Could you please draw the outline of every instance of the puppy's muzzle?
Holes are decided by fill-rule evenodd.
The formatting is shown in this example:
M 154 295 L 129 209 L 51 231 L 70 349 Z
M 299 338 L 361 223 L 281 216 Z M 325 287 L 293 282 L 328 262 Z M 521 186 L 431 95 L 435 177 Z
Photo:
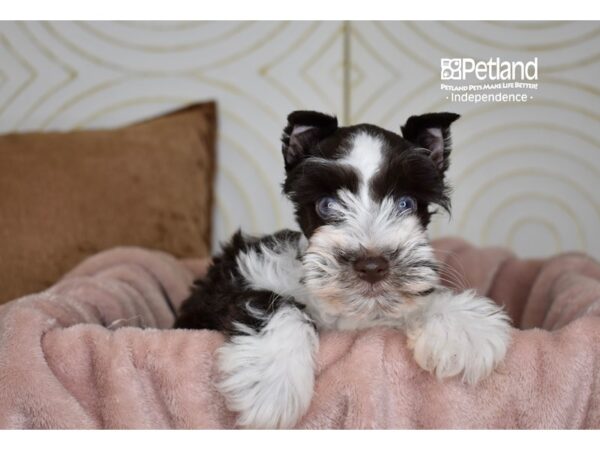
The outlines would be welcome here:
M 379 255 L 377 256 L 366 256 L 358 258 L 353 264 L 353 268 L 360 279 L 373 284 L 382 280 L 389 274 L 389 261 L 383 256 Z

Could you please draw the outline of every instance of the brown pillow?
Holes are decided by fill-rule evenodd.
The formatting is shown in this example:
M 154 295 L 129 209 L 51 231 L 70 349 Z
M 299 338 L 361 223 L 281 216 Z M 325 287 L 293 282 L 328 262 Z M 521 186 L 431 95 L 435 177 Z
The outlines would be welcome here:
M 89 255 L 114 246 L 131 245 L 163 250 L 178 257 L 207 257 L 210 252 L 215 154 L 216 109 L 213 102 L 189 107 L 157 118 L 115 130 L 81 131 L 62 133 L 11 134 L 0 137 L 0 303 L 50 286 L 72 267 Z

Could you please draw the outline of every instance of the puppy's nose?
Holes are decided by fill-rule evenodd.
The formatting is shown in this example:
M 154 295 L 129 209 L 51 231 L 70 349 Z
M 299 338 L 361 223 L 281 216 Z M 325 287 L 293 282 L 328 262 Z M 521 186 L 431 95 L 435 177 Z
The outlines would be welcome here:
M 384 256 L 366 256 L 356 260 L 353 265 L 354 269 L 360 278 L 370 283 L 375 283 L 385 278 L 389 270 L 389 262 Z

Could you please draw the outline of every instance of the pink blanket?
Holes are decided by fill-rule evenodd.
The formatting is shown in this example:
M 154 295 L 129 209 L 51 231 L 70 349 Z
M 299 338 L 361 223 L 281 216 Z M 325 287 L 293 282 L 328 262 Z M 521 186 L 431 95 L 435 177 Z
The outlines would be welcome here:
M 165 254 L 134 248 L 123 248 L 103 252 L 83 262 L 55 286 L 44 292 L 25 297 L 0 307 L 0 428 L 231 428 L 235 419 L 213 387 L 216 371 L 213 355 L 224 339 L 219 333 L 208 331 L 168 330 L 173 321 L 173 310 L 185 297 L 192 279 L 205 270 L 202 261 L 180 262 Z M 494 374 L 476 387 L 468 387 L 456 379 L 440 381 L 419 369 L 414 362 L 401 332 L 387 329 L 322 334 L 314 399 L 299 428 L 600 428 L 600 264 L 579 254 L 566 254 L 546 260 L 522 260 L 501 249 L 477 249 L 460 240 L 448 239 L 435 243 L 441 260 L 445 262 L 444 278 L 455 287 L 469 286 L 505 305 L 516 324 L 525 331 L 514 331 L 509 355 Z

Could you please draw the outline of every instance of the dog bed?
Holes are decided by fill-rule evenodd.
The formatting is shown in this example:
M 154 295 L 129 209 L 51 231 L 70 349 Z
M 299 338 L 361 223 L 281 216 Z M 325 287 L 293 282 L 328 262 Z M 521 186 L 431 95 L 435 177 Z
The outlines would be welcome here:
M 491 376 L 473 388 L 456 379 L 440 381 L 415 365 L 402 332 L 383 328 L 354 332 L 322 333 L 314 396 L 310 409 L 297 428 L 599 428 L 600 420 L 600 264 L 582 254 L 566 254 L 543 260 L 520 260 L 509 252 L 498 248 L 478 249 L 458 239 L 443 239 L 434 244 L 440 260 L 444 263 L 443 279 L 458 290 L 469 286 L 505 305 L 516 326 L 507 358 Z M 233 428 L 236 420 L 212 385 L 217 375 L 214 352 L 223 343 L 223 336 L 213 331 L 170 330 L 176 306 L 185 298 L 193 278 L 204 273 L 206 261 L 179 261 L 166 254 L 137 248 L 120 248 L 99 253 L 83 262 L 50 289 L 0 306 L 0 428 Z

